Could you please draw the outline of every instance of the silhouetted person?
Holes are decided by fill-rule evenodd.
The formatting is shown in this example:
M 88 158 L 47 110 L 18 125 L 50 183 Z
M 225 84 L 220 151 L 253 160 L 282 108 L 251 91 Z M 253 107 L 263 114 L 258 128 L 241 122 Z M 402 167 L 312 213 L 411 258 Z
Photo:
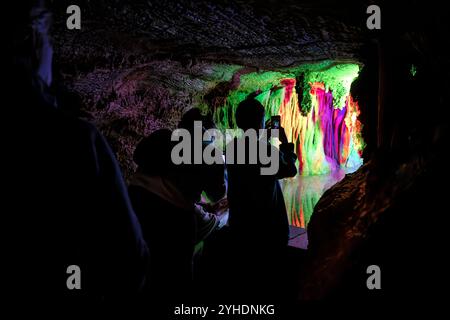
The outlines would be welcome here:
M 279 132 L 280 145 L 278 150 L 259 135 L 258 138 L 261 143 L 258 148 L 265 148 L 278 155 L 279 163 L 279 168 L 274 175 L 261 175 L 261 168 L 265 166 L 258 160 L 256 164 L 249 163 L 250 142 L 247 142 L 245 150 L 247 157 L 245 164 L 238 164 L 234 158 L 234 164 L 229 164 L 231 159 L 227 157 L 228 182 L 229 222 L 231 232 L 234 239 L 237 257 L 234 263 L 240 267 L 235 268 L 235 272 L 241 272 L 242 279 L 240 279 L 241 293 L 250 290 L 262 295 L 269 290 L 269 280 L 272 273 L 276 273 L 277 264 L 282 264 L 283 254 L 288 242 L 289 232 L 287 215 L 283 196 L 278 179 L 295 176 L 297 172 L 295 164 L 296 157 L 292 143 L 288 143 L 284 130 L 281 126 Z M 257 130 L 265 128 L 265 111 L 261 103 L 251 97 L 240 103 L 235 114 L 237 126 L 245 131 L 253 129 Z M 228 144 L 227 149 L 234 143 L 235 156 L 239 153 L 237 145 L 245 137 L 239 137 Z M 260 287 L 249 288 L 258 284 Z M 273 294 L 278 295 L 275 291 Z
M 6 244 L 8 258 L 1 258 L 7 269 L 6 278 L 12 282 L 8 296 L 33 301 L 42 299 L 54 303 L 54 298 L 69 297 L 96 299 L 133 297 L 143 285 L 147 268 L 148 250 L 142 236 L 140 226 L 133 210 L 116 160 L 104 138 L 93 125 L 65 115 L 58 111 L 56 101 L 47 92 L 52 80 L 52 49 L 49 38 L 50 14 L 40 1 L 16 1 L 12 14 L 16 22 L 12 32 L 13 42 L 6 50 L 9 59 L 6 65 L 7 93 L 12 99 L 5 111 L 5 119 L 14 125 L 4 146 L 8 153 L 4 182 L 7 187 L 2 215 L 8 220 L 4 225 L 15 233 Z M 81 289 L 69 289 L 78 282 L 67 278 L 74 272 L 67 274 L 67 268 L 73 264 L 80 268 Z
M 129 193 L 134 207 L 143 228 L 144 236 L 152 253 L 152 260 L 150 264 L 150 272 L 148 284 L 145 291 L 153 300 L 154 305 L 158 307 L 158 303 L 165 303 L 177 301 L 182 303 L 187 298 L 192 286 L 192 260 L 196 236 L 194 205 L 193 199 L 182 192 L 176 182 L 177 173 L 171 159 L 172 144 L 171 139 L 171 131 L 167 129 L 162 129 L 154 132 L 139 143 L 134 154 L 134 160 L 138 165 L 138 170 L 132 178 L 129 187 Z
M 225 221 L 220 221 L 223 217 L 218 217 L 210 212 L 217 213 L 217 208 L 227 209 L 225 169 L 224 163 L 203 164 L 195 164 L 194 161 L 194 142 L 192 139 L 191 164 L 183 164 L 179 166 L 177 181 L 183 191 L 191 196 L 195 204 L 197 231 L 197 241 L 205 239 L 214 229 L 214 225 L 217 226 Z M 193 140 L 196 138 L 194 132 L 195 122 L 201 122 L 202 139 L 207 129 L 216 129 L 214 122 L 208 116 L 203 116 L 198 108 L 192 108 L 183 115 L 177 128 L 188 130 Z M 202 146 L 201 151 L 204 152 L 205 148 L 213 143 L 213 141 L 201 141 Z M 223 157 L 223 152 L 216 147 L 213 151 Z
M 279 169 L 275 175 L 262 175 L 260 170 L 263 165 L 259 162 L 255 164 L 234 164 L 228 165 L 229 185 L 228 196 L 230 208 L 230 226 L 249 241 L 254 240 L 258 243 L 265 242 L 274 246 L 282 246 L 287 244 L 289 231 L 288 222 L 284 200 L 278 180 L 287 177 L 292 177 L 296 175 L 297 171 L 295 166 L 296 156 L 293 150 L 293 144 L 288 142 L 283 128 L 279 127 L 280 143 L 279 150 L 263 141 L 261 143 L 271 149 L 271 152 L 279 153 Z M 265 113 L 264 108 L 256 99 L 247 99 L 240 103 L 236 111 L 236 124 L 245 131 L 249 129 L 259 130 L 265 128 Z M 246 154 L 250 153 L 247 147 Z M 234 144 L 237 140 L 243 138 L 236 138 Z M 239 148 L 235 147 L 236 153 Z
M 138 170 L 131 180 L 129 190 L 132 201 L 143 227 L 145 236 L 150 247 L 154 258 L 151 264 L 152 268 L 152 274 L 148 290 L 153 296 L 168 297 L 181 297 L 189 289 L 192 278 L 192 262 L 194 246 L 207 237 L 219 227 L 220 220 L 206 209 L 209 207 L 201 204 L 203 192 L 212 204 L 220 200 L 225 196 L 224 163 L 211 165 L 201 164 L 193 164 L 194 149 L 191 153 L 192 158 L 190 163 L 174 165 L 171 158 L 171 151 L 176 142 L 171 142 L 171 132 L 165 128 L 153 133 L 138 144 L 133 158 L 138 165 Z M 188 130 L 194 140 L 194 121 L 200 121 L 210 128 L 212 124 L 207 122 L 198 109 L 194 108 L 184 114 L 178 128 Z M 202 134 L 207 128 L 201 127 Z M 209 143 L 205 142 L 201 151 Z
M 180 184 L 184 192 L 190 193 L 196 202 L 200 201 L 202 192 L 204 193 L 213 204 L 223 198 L 226 194 L 226 188 L 224 174 L 225 169 L 224 164 L 217 163 L 209 165 L 204 163 L 200 164 L 194 164 L 194 132 L 195 122 L 201 122 L 202 137 L 206 130 L 215 128 L 213 122 L 205 116 L 203 116 L 198 108 L 192 108 L 184 114 L 177 128 L 188 130 L 190 132 L 192 139 L 191 164 L 184 164 L 180 165 L 182 176 Z M 212 142 L 210 141 L 202 141 L 202 153 L 204 148 Z M 222 153 L 218 148 L 214 151 Z

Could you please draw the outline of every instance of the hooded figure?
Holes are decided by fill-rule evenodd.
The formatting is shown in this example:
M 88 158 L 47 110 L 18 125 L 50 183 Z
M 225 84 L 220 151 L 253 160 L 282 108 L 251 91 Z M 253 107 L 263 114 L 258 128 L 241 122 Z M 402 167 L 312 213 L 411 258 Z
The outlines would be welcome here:
M 22 300 L 59 299 L 63 297 L 95 299 L 134 297 L 143 285 L 147 269 L 148 250 L 142 236 L 141 229 L 130 203 L 127 191 L 117 162 L 106 140 L 93 125 L 66 115 L 58 109 L 57 102 L 48 91 L 52 80 L 52 51 L 48 32 L 52 16 L 41 1 L 15 1 L 10 13 L 15 19 L 11 43 L 7 46 L 8 59 L 5 70 L 7 82 L 7 95 L 11 98 L 5 111 L 3 127 L 13 124 L 13 129 L 3 145 L 8 152 L 6 159 L 4 181 L 6 190 L 3 213 L 8 222 L 4 224 L 15 233 L 7 244 L 7 259 L 2 259 L 7 266 L 7 279 L 13 282 L 7 288 L 10 297 L 18 297 Z
M 134 154 L 134 160 L 138 166 L 138 170 L 132 178 L 129 187 L 129 192 L 132 202 L 143 228 L 144 236 L 152 253 L 152 260 L 150 264 L 150 273 L 145 292 L 152 297 L 153 303 L 157 306 L 162 302 L 173 301 L 177 298 L 186 297 L 191 288 L 192 283 L 192 259 L 195 245 L 196 233 L 194 210 L 194 201 L 179 189 L 175 179 L 175 168 L 170 157 L 172 148 L 171 131 L 167 129 L 162 129 L 154 132 L 139 143 Z

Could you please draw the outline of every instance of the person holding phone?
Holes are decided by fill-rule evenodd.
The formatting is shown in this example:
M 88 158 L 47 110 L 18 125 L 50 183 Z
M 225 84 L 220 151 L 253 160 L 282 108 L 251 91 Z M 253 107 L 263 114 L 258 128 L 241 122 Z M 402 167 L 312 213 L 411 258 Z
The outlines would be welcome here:
M 272 116 L 270 122 L 271 120 L 271 128 L 274 129 L 280 129 L 280 127 L 281 117 L 278 115 L 274 115 L 276 116 Z
M 267 147 L 271 149 L 270 152 L 277 152 L 279 156 L 279 168 L 275 175 L 261 175 L 261 163 L 253 164 L 227 164 L 228 176 L 229 224 L 231 233 L 236 242 L 235 249 L 236 258 L 239 262 L 239 270 L 234 270 L 241 282 L 247 284 L 246 288 L 251 288 L 252 292 L 241 291 L 242 294 L 260 294 L 266 296 L 272 294 L 280 294 L 273 287 L 282 282 L 279 277 L 284 258 L 284 253 L 287 247 L 289 234 L 288 219 L 284 199 L 278 179 L 295 176 L 297 172 L 295 164 L 297 158 L 294 152 L 294 145 L 288 142 L 284 129 L 281 125 L 279 116 L 274 116 L 265 124 L 265 110 L 262 104 L 254 98 L 250 97 L 239 104 L 235 114 L 237 126 L 245 131 L 251 129 L 257 130 L 266 128 L 279 130 L 279 138 L 281 143 L 277 149 L 267 141 Z M 235 138 L 231 143 L 237 143 L 239 138 Z

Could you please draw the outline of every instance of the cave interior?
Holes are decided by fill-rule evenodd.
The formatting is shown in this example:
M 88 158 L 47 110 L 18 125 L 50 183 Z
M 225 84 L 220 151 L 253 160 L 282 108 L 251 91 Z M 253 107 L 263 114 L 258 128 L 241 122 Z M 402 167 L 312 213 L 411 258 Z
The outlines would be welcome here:
M 406 240 L 415 238 L 414 231 L 420 224 L 424 210 L 437 210 L 437 205 L 424 200 L 429 196 L 437 197 L 444 192 L 431 183 L 437 174 L 433 168 L 440 167 L 442 144 L 448 132 L 444 106 L 449 97 L 433 86 L 447 87 L 449 62 L 442 55 L 440 35 L 444 22 L 439 11 L 414 1 L 404 7 L 380 0 L 384 23 L 381 30 L 367 30 L 365 9 L 372 1 L 350 1 L 337 3 L 325 0 L 308 1 L 191 1 L 78 1 L 83 9 L 82 29 L 78 32 L 63 31 L 64 19 L 55 18 L 54 35 L 56 76 L 62 85 L 55 90 L 67 111 L 94 123 L 106 137 L 118 159 L 126 180 L 136 169 L 132 156 L 135 146 L 143 137 L 160 128 L 175 129 L 182 115 L 195 106 L 211 117 L 219 129 L 236 128 L 234 113 L 239 102 L 253 92 L 258 91 L 256 98 L 264 105 L 267 117 L 278 114 L 289 138 L 294 142 L 297 156 L 298 176 L 281 181 L 290 224 L 302 230 L 303 241 L 296 245 L 307 250 L 307 259 L 296 269 L 301 276 L 299 297 L 310 300 L 347 293 L 369 295 L 356 280 L 360 267 L 372 259 L 380 262 L 397 281 L 391 288 L 394 292 L 407 282 L 406 275 L 399 276 L 398 262 L 411 261 L 421 243 L 412 245 Z M 63 12 L 65 6 L 55 3 L 55 12 Z

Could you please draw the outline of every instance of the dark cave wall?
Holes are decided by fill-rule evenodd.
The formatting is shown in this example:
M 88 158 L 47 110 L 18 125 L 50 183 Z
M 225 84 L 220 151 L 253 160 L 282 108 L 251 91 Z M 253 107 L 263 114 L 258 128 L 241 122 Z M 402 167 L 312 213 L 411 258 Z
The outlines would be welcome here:
M 376 110 L 376 121 L 370 120 L 369 125 L 376 128 L 376 135 L 368 138 L 376 142 L 369 161 L 355 173 L 347 176 L 324 194 L 315 208 L 308 230 L 309 245 L 307 257 L 300 271 L 300 300 L 314 300 L 327 298 L 345 300 L 378 299 L 373 301 L 385 301 L 401 298 L 410 303 L 428 298 L 437 299 L 436 287 L 449 264 L 444 262 L 442 240 L 446 224 L 442 209 L 447 207 L 447 188 L 443 185 L 449 178 L 446 152 L 449 136 L 448 116 L 450 103 L 446 92 L 432 89 L 429 83 L 439 83 L 440 88 L 448 88 L 449 82 L 450 66 L 442 40 L 448 23 L 442 11 L 432 11 L 434 7 L 416 3 L 402 16 L 396 9 L 385 16 L 386 29 L 376 34 L 378 69 L 378 84 Z M 366 268 L 374 264 L 380 266 L 382 274 L 382 290 L 367 291 L 366 282 L 367 277 Z M 372 94 L 366 84 L 374 82 L 362 75 L 355 85 L 356 92 Z M 415 75 L 410 72 L 412 64 L 418 69 Z
M 79 98 L 81 116 L 95 123 L 105 135 L 112 146 L 124 171 L 124 175 L 127 179 L 135 168 L 132 158 L 135 146 L 141 138 L 160 128 L 174 129 L 184 112 L 193 107 L 198 107 L 204 110 L 208 109 L 205 96 L 220 83 L 228 83 L 240 67 L 231 65 L 219 64 L 199 63 L 194 66 L 183 66 L 181 62 L 170 60 L 160 60 L 138 65 L 108 70 L 101 68 L 95 68 L 88 72 L 77 74 L 76 78 L 68 76 L 64 79 L 66 90 Z

